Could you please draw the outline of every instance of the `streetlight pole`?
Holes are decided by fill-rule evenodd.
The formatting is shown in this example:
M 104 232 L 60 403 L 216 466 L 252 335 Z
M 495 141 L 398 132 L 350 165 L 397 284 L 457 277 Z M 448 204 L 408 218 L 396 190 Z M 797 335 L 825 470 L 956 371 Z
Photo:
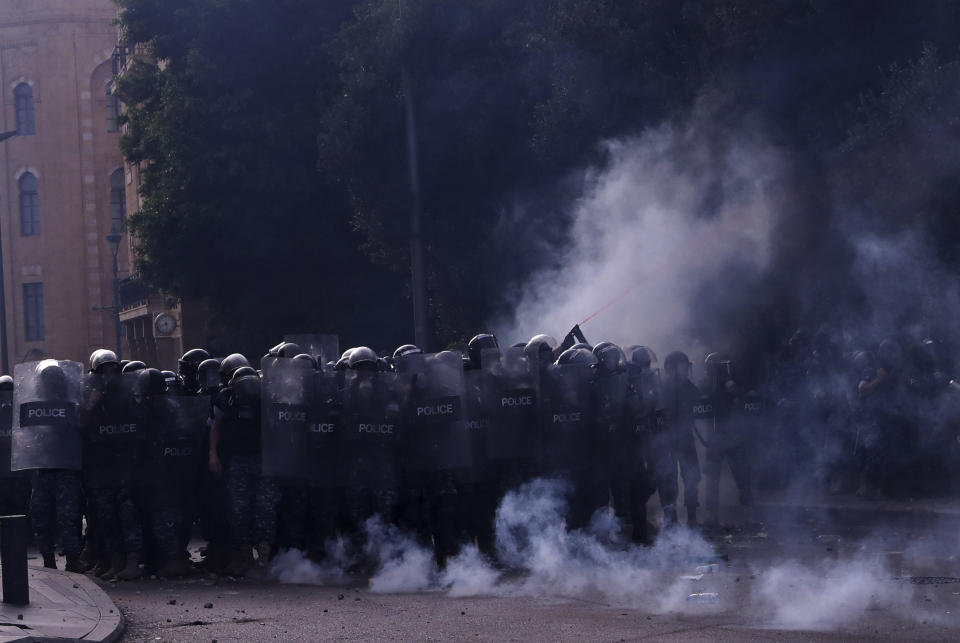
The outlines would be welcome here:
M 120 245 L 122 238 L 120 234 L 113 232 L 106 237 L 111 249 L 113 260 L 113 303 L 112 310 L 114 321 L 116 340 L 116 354 L 118 360 L 122 360 L 121 325 L 120 316 L 119 275 L 118 260 L 118 256 Z

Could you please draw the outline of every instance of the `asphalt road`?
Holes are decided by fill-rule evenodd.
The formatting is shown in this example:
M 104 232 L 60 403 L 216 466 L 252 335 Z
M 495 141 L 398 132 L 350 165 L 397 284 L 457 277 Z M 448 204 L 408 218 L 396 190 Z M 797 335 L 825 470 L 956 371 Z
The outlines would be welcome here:
M 373 593 L 365 579 L 316 586 L 201 578 L 179 581 L 148 580 L 107 586 L 107 592 L 127 617 L 126 641 L 504 640 L 628 641 L 645 639 L 675 641 L 744 641 L 957 640 L 960 636 L 960 565 L 956 518 L 777 507 L 765 509 L 763 528 L 720 530 L 709 534 L 718 554 L 727 558 L 714 568 L 697 569 L 706 561 L 684 557 L 682 552 L 651 576 L 614 560 L 597 566 L 595 552 L 572 564 L 548 564 L 540 574 L 512 573 L 493 586 L 483 585 L 478 595 L 453 597 L 445 588 L 395 593 Z M 699 603 L 685 600 L 692 593 L 716 593 L 718 603 Z

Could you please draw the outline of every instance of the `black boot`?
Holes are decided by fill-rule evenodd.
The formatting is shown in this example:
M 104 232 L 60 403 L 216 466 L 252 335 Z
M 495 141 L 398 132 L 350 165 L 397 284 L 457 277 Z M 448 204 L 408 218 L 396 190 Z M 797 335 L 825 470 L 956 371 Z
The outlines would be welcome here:
M 43 563 L 43 567 L 50 569 L 57 569 L 55 553 L 53 552 L 42 552 Z
M 65 570 L 74 573 L 83 573 L 87 568 L 81 563 L 80 554 L 75 552 L 66 552 L 66 561 Z

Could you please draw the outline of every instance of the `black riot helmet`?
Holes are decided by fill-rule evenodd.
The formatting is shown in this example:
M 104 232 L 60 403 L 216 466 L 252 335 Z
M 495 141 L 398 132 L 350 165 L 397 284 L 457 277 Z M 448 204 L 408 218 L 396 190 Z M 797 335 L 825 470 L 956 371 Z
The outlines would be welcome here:
M 288 358 L 292 358 L 304 352 L 300 346 L 291 342 L 285 342 L 280 347 L 277 353 L 277 357 Z
M 59 363 L 55 360 L 51 359 L 47 359 L 38 363 L 36 368 L 38 387 L 38 391 L 44 400 L 49 401 L 60 400 L 66 398 L 68 391 L 68 382 L 67 377 Z
M 579 342 L 572 345 L 571 348 L 576 349 L 583 349 L 588 351 L 592 351 L 592 347 L 588 344 L 584 342 Z
M 176 373 L 172 371 L 168 370 L 163 370 L 161 372 L 167 385 L 167 390 L 172 391 L 176 390 L 180 381 Z
M 903 349 L 897 341 L 893 339 L 885 339 L 880 343 L 877 355 L 878 363 L 885 371 L 890 372 L 897 370 L 902 366 L 904 359 Z
M 241 354 L 237 353 L 233 353 L 224 358 L 220 364 L 219 369 L 221 379 L 224 383 L 228 383 L 232 378 L 236 370 L 242 367 L 249 367 L 250 365 L 247 359 Z
M 210 357 L 209 353 L 205 350 L 201 348 L 194 348 L 185 352 L 182 357 L 178 360 L 178 370 L 181 375 L 195 374 L 199 364 Z
M 407 355 L 418 354 L 422 354 L 422 350 L 415 345 L 411 344 L 404 344 L 396 349 L 393 353 L 392 357 L 395 361 L 402 357 Z
M 347 348 L 342 354 L 339 360 L 335 364 L 335 370 L 344 371 L 349 369 L 349 359 L 350 355 L 354 348 Z
M 102 374 L 108 372 L 119 372 L 121 368 L 120 363 L 115 353 L 107 349 L 99 349 L 91 353 L 89 360 L 89 371 L 92 373 Z
M 595 355 L 588 349 L 571 347 L 563 352 L 556 361 L 557 365 L 579 365 L 595 367 L 598 361 Z
M 316 359 L 312 356 L 306 353 L 300 353 L 291 358 L 296 361 L 301 361 L 310 366 L 314 370 L 318 370 L 318 363 Z
M 650 369 L 658 360 L 656 355 L 653 350 L 648 347 L 640 345 L 633 345 L 627 349 L 627 362 L 641 369 Z
M 128 373 L 140 371 L 145 369 L 148 367 L 143 361 L 135 360 L 129 362 L 123 366 L 122 371 L 124 373 Z
M 680 351 L 674 351 L 667 355 L 663 364 L 664 371 L 669 379 L 690 379 L 691 375 L 692 364 L 686 354 Z
M 259 377 L 256 370 L 248 365 L 246 366 L 241 366 L 235 369 L 229 381 L 229 385 L 233 386 L 242 379 L 249 378 L 257 378 Z
M 730 359 L 721 353 L 717 352 L 712 352 L 706 356 L 704 363 L 706 371 L 707 379 L 713 386 L 720 387 L 728 385 L 733 379 L 732 364 Z
M 351 350 L 348 359 L 348 366 L 351 370 L 368 371 L 378 371 L 378 357 L 372 349 L 364 346 L 360 346 Z
M 140 391 L 149 396 L 164 394 L 168 391 L 166 379 L 161 371 L 155 368 L 140 369 L 137 376 Z
M 499 351 L 499 344 L 495 336 L 491 334 L 482 333 L 474 336 L 468 343 L 468 357 L 472 368 L 477 369 L 481 367 L 481 359 L 483 351 L 491 350 L 495 350 Z
M 608 375 L 622 372 L 625 362 L 625 358 L 622 350 L 617 345 L 610 342 L 601 342 L 595 346 L 592 352 L 596 358 L 598 363 L 598 371 L 602 374 Z
M 0 391 L 12 391 L 14 387 L 14 382 L 13 378 L 9 375 L 2 375 L 0 378 Z
M 221 385 L 220 368 L 220 362 L 215 359 L 207 359 L 200 363 L 197 370 L 197 383 L 201 392 L 210 392 L 215 390 Z

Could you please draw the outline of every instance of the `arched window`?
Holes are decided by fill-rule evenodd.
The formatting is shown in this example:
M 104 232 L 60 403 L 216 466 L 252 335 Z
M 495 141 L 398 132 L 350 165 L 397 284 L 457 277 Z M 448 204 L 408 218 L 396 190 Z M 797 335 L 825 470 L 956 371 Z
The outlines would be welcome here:
M 117 96 L 108 92 L 106 98 L 106 110 L 107 132 L 114 133 L 119 132 L 120 130 L 117 120 L 120 113 L 120 103 Z
M 111 231 L 118 234 L 122 229 L 126 214 L 125 207 L 125 199 L 124 174 L 122 169 L 117 169 L 110 175 L 110 202 L 111 224 Z
M 40 231 L 38 187 L 37 177 L 32 173 L 26 172 L 19 178 L 19 197 L 21 228 L 21 234 L 25 236 L 38 235 Z
M 15 100 L 16 116 L 17 134 L 21 136 L 35 134 L 34 104 L 32 87 L 26 83 L 21 83 L 14 89 Z

